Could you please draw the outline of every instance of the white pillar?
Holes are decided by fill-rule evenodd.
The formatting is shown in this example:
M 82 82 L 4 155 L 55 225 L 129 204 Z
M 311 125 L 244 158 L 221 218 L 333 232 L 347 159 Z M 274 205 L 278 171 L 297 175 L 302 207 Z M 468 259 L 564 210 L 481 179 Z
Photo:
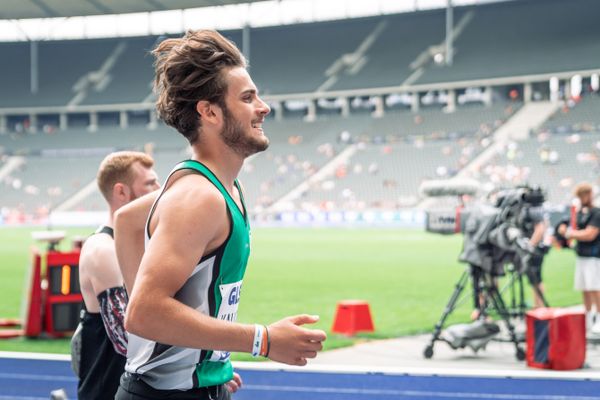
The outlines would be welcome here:
M 124 110 L 121 110 L 119 114 L 119 120 L 120 128 L 123 129 L 127 129 L 128 127 L 128 112 Z
M 492 88 L 491 86 L 487 86 L 486 88 L 485 86 L 484 97 L 484 104 L 487 106 L 491 106 L 492 102 L 492 92 L 493 94 Z
M 349 101 L 347 97 L 343 97 L 342 100 L 341 115 L 344 117 L 349 117 L 350 115 L 350 106 Z
M 528 82 L 524 84 L 523 98 L 525 103 L 528 103 L 532 101 L 532 86 L 531 82 Z
M 448 97 L 447 95 L 448 100 L 446 108 L 448 112 L 453 113 L 456 109 L 456 91 L 453 89 L 448 91 Z
M 6 115 L 0 115 L 0 133 L 6 133 L 7 129 L 7 120 Z
M 37 132 L 37 128 L 38 120 L 37 114 L 33 114 L 33 113 L 29 115 L 29 132 L 33 133 Z
M 316 104 L 314 100 L 309 100 L 308 102 L 308 106 L 307 113 L 304 117 L 304 121 L 309 122 L 314 122 L 316 119 Z
M 559 98 L 560 80 L 556 77 L 551 77 L 549 81 L 550 99 L 553 102 L 558 102 Z
M 420 93 L 416 92 L 412 94 L 413 96 L 412 101 L 411 110 L 413 113 L 417 113 L 419 111 L 420 105 L 420 101 L 419 94 Z
M 149 122 L 147 126 L 147 128 L 151 130 L 155 130 L 157 127 L 157 115 L 155 110 L 154 109 L 149 111 Z
M 97 112 L 93 111 L 89 113 L 90 117 L 90 121 L 88 126 L 88 130 L 91 132 L 94 132 L 98 130 L 98 117 Z
M 275 102 L 276 106 L 272 108 L 274 108 L 274 116 L 276 121 L 282 121 L 283 119 L 283 102 Z
M 66 113 L 63 113 L 59 114 L 59 129 L 62 131 L 64 131 L 68 129 L 68 118 Z
M 383 97 L 381 96 L 377 96 L 374 98 L 375 102 L 375 110 L 371 113 L 372 117 L 376 118 L 380 118 L 384 116 L 385 113 L 384 108 L 384 104 Z
M 565 81 L 564 79 L 564 84 L 563 99 L 566 100 L 570 99 L 571 97 L 571 86 L 570 79 L 566 79 Z

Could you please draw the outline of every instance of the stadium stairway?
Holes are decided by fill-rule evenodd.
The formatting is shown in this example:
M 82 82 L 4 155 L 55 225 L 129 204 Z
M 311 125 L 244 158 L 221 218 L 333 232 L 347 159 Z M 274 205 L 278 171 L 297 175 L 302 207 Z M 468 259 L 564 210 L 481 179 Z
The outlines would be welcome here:
M 53 212 L 67 211 L 72 210 L 78 205 L 85 199 L 92 194 L 98 190 L 96 179 L 95 179 L 85 185 L 82 189 L 78 191 L 72 196 L 54 208 Z
M 354 75 L 362 69 L 368 61 L 366 54 L 369 49 L 385 29 L 387 25 L 387 21 L 383 20 L 366 36 L 354 52 L 343 54 L 327 69 L 325 73 L 327 80 L 317 88 L 316 92 L 321 92 L 329 90 L 339 79 L 341 74 L 345 73 L 347 74 Z
M 120 56 L 124 53 L 127 47 L 126 42 L 119 42 L 97 70 L 89 71 L 77 81 L 73 87 L 76 95 L 69 101 L 68 106 L 75 106 L 81 104 L 90 90 L 101 92 L 109 84 L 111 77 L 110 72 Z
M 534 102 L 528 103 L 523 107 L 501 127 L 495 133 L 493 138 L 497 141 L 516 140 L 520 141 L 529 138 L 531 132 L 535 130 L 539 127 L 558 110 L 560 104 L 557 102 L 546 101 L 544 102 Z
M 457 174 L 457 178 L 463 178 L 471 176 L 473 172 L 478 170 L 485 164 L 502 148 L 503 144 L 510 140 L 525 140 L 529 137 L 530 133 L 542 125 L 551 116 L 555 113 L 559 106 L 558 102 L 536 102 L 526 104 L 508 120 L 494 132 L 494 143 L 490 146 Z
M 272 212 L 284 211 L 291 202 L 299 197 L 303 193 L 308 190 L 311 184 L 322 180 L 333 173 L 339 166 L 344 164 L 357 152 L 357 145 L 355 144 L 347 147 L 335 157 L 314 174 L 276 201 L 267 209 L 267 213 Z
M 2 182 L 6 176 L 10 176 L 11 172 L 15 170 L 20 166 L 25 163 L 25 158 L 20 156 L 13 156 L 8 158 L 6 162 L 4 163 L 0 169 L 0 182 Z

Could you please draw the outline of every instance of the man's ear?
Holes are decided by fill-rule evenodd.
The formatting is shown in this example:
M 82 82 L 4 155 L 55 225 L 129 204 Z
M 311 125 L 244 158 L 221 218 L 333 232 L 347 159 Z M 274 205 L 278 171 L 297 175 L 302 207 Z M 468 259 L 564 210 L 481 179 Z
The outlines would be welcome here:
M 117 202 L 123 203 L 127 203 L 129 201 L 130 195 L 130 189 L 127 185 L 117 182 L 113 187 L 113 200 Z
M 198 113 L 201 120 L 201 125 L 206 123 L 211 124 L 217 124 L 221 117 L 222 113 L 219 107 L 214 103 L 205 100 L 197 101 L 196 108 Z

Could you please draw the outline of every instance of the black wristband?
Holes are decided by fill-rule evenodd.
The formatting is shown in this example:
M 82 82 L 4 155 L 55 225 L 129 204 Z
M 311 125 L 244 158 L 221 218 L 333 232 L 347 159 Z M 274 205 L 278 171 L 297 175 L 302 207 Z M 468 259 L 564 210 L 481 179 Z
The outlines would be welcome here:
M 265 330 L 267 338 L 267 347 L 266 352 L 264 356 L 264 357 L 268 358 L 270 350 L 270 337 L 268 329 L 268 328 L 265 324 Z

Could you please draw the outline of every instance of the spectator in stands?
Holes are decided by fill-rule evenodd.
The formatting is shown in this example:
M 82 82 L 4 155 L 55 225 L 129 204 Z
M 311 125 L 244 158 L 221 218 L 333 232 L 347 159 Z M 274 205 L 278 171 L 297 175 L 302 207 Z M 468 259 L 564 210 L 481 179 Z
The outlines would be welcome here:
M 81 355 L 79 365 L 78 398 L 83 399 L 100 399 L 113 398 L 117 391 L 120 377 L 124 370 L 127 348 L 127 337 L 124 326 L 124 315 L 128 297 L 123 284 L 123 279 L 117 261 L 113 236 L 113 217 L 116 210 L 133 200 L 159 188 L 156 174 L 153 169 L 153 160 L 147 154 L 135 152 L 117 152 L 109 155 L 102 161 L 97 176 L 97 184 L 109 207 L 109 214 L 107 223 L 99 228 L 85 243 L 81 252 L 79 268 L 80 286 L 84 301 L 84 310 L 81 322 Z
M 575 194 L 580 202 L 575 228 L 569 228 L 565 225 L 560 225 L 559 232 L 567 239 L 573 239 L 577 240 L 576 251 L 575 289 L 583 292 L 583 297 L 586 313 L 586 325 L 593 334 L 600 334 L 600 208 L 593 207 L 593 187 L 587 183 L 580 183 L 575 190 Z M 595 315 L 592 309 L 595 305 Z

